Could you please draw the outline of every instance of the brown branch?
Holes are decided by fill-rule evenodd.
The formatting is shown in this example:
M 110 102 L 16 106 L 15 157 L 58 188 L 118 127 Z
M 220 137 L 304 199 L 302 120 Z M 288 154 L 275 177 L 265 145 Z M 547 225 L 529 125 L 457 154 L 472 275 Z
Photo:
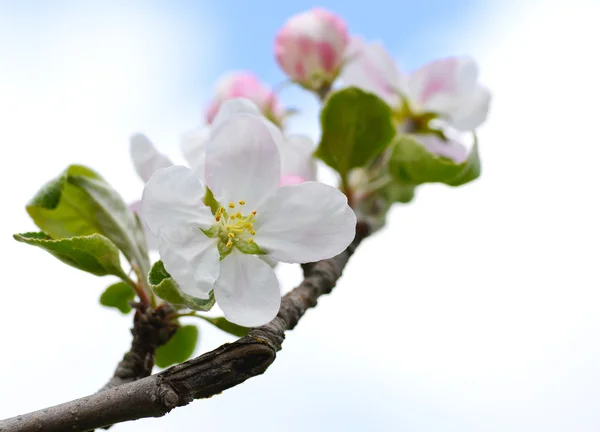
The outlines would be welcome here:
M 263 373 L 275 359 L 285 337 L 284 332 L 293 329 L 307 310 L 317 305 L 318 297 L 331 292 L 356 247 L 369 233 L 369 226 L 359 222 L 355 239 L 347 249 L 336 257 L 303 266 L 305 277 L 300 285 L 282 298 L 280 310 L 276 318 L 265 326 L 252 329 L 247 336 L 157 374 L 66 403 L 42 410 L 0 421 L 0 432 L 22 432 L 41 431 L 48 432 L 71 431 L 85 431 L 121 422 L 149 417 L 161 417 L 177 406 L 186 405 L 195 399 L 210 397 Z
M 167 343 L 176 331 L 177 325 L 167 317 L 174 311 L 170 306 L 153 309 L 141 304 L 135 304 L 134 326 L 131 332 L 133 337 L 130 349 L 125 355 L 115 370 L 114 375 L 100 391 L 141 379 L 151 375 L 154 364 L 154 356 L 157 348 Z

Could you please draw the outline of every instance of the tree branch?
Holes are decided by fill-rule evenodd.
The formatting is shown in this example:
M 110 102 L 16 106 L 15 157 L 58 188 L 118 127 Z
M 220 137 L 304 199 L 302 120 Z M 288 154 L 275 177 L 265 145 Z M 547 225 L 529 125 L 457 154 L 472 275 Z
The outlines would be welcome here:
M 42 410 L 0 421 L 0 432 L 24 432 L 41 431 L 48 432 L 71 431 L 85 431 L 121 422 L 149 417 L 161 417 L 177 406 L 186 405 L 195 399 L 210 397 L 237 385 L 254 376 L 262 374 L 274 360 L 285 338 L 284 331 L 293 329 L 307 310 L 317 305 L 318 297 L 331 292 L 355 249 L 370 232 L 369 225 L 358 223 L 355 240 L 347 249 L 336 257 L 303 266 L 305 279 L 301 284 L 282 298 L 281 306 L 277 317 L 265 326 L 252 329 L 247 336 L 157 374 L 66 403 Z

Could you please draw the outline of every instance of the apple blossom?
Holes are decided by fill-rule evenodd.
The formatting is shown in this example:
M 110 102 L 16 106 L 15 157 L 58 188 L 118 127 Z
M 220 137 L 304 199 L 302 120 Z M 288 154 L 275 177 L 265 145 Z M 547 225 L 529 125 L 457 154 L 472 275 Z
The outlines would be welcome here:
M 130 139 L 130 152 L 134 167 L 137 173 L 145 184 L 156 170 L 174 165 L 167 156 L 159 152 L 147 137 L 142 134 L 135 134 Z M 141 218 L 145 233 L 148 248 L 152 250 L 158 248 L 158 242 L 156 238 L 147 227 L 144 222 L 141 199 L 129 204 L 129 208 Z
M 311 90 L 318 91 L 329 88 L 338 75 L 344 59 L 344 55 L 349 41 L 349 37 L 346 24 L 342 18 L 326 10 L 315 8 L 289 18 L 277 34 L 275 42 L 275 56 L 281 68 L 292 80 Z
M 451 57 L 433 61 L 410 73 L 404 74 L 399 72 L 394 61 L 380 43 L 366 44 L 361 38 L 353 37 L 348 50 L 348 60 L 342 72 L 342 78 L 346 86 L 356 86 L 376 94 L 402 114 L 404 101 L 411 114 L 435 113 L 457 130 L 466 131 L 475 129 L 486 119 L 491 97 L 489 91 L 478 83 L 478 71 L 476 63 L 470 57 Z
M 262 115 L 258 107 L 250 100 L 243 98 L 235 98 L 224 102 L 211 125 L 198 128 L 187 133 L 182 138 L 181 147 L 185 158 L 190 167 L 194 169 L 198 175 L 202 176 L 205 160 L 206 147 L 211 135 L 211 130 L 215 129 L 222 120 L 236 113 L 244 113 L 255 116 L 267 126 L 278 147 L 281 160 L 281 184 L 294 184 L 304 181 L 316 179 L 316 162 L 313 157 L 314 145 L 311 139 L 303 135 L 292 135 L 285 138 L 280 129 Z
M 291 263 L 313 262 L 337 255 L 347 247 L 354 237 L 356 218 L 345 197 L 339 190 L 318 182 L 310 181 L 295 185 L 279 187 L 281 176 L 281 163 L 277 144 L 268 126 L 259 116 L 241 112 L 229 112 L 223 109 L 206 145 L 204 179 L 219 204 L 214 214 L 203 202 L 205 187 L 193 170 L 179 165 L 158 170 L 147 183 L 143 195 L 143 208 L 149 228 L 159 239 L 159 252 L 166 269 L 186 294 L 206 300 L 213 289 L 215 299 L 228 320 L 247 327 L 265 324 L 276 316 L 280 303 L 279 283 L 271 267 L 258 256 L 266 256 L 272 260 Z
M 250 72 L 246 71 L 235 71 L 225 75 L 219 79 L 215 87 L 215 97 L 206 109 L 205 116 L 207 123 L 212 123 L 219 110 L 220 106 L 226 101 L 233 98 L 245 98 L 251 100 L 260 110 L 266 117 L 278 125 L 282 123 L 285 116 L 285 112 L 281 105 L 277 96 L 273 90 L 261 82 L 257 76 Z

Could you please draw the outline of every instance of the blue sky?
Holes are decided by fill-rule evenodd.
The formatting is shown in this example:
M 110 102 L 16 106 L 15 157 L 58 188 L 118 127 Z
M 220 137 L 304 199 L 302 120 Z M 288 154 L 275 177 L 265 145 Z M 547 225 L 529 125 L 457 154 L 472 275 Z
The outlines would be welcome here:
M 475 183 L 456 189 L 435 185 L 421 189 L 414 204 L 393 209 L 388 227 L 362 245 L 333 294 L 322 299 L 289 336 L 276 362 L 266 374 L 209 400 L 195 402 L 166 416 L 118 426 L 119 431 L 211 430 L 240 431 L 316 430 L 442 432 L 595 432 L 599 430 L 600 382 L 600 326 L 597 257 L 600 236 L 597 198 L 599 148 L 582 124 L 596 124 L 600 69 L 596 58 L 600 9 L 597 0 L 384 1 L 319 3 L 344 16 L 353 32 L 382 41 L 403 66 L 412 68 L 439 56 L 471 53 L 481 65 L 482 81 L 493 90 L 491 116 L 479 132 L 484 175 Z M 3 332 L 3 344 L 14 354 L 0 357 L 0 418 L 77 398 L 101 387 L 129 344 L 130 318 L 98 306 L 98 296 L 112 280 L 90 276 L 61 265 L 45 254 L 12 241 L 11 233 L 35 230 L 23 207 L 37 189 L 71 162 L 94 167 L 129 200 L 139 198 L 143 187 L 128 158 L 128 137 L 135 132 L 146 132 L 159 148 L 178 162 L 180 133 L 199 124 L 215 78 L 231 69 L 248 68 L 272 85 L 284 79 L 271 54 L 274 34 L 288 16 L 314 5 L 307 2 L 263 1 L 60 1 L 0 1 L 0 141 L 5 152 L 0 184 L 3 199 L 0 250 L 10 258 L 10 270 L 3 273 L 1 325 L 18 324 L 18 331 Z M 313 115 L 295 126 L 315 132 L 317 106 L 313 96 L 288 88 L 283 94 L 285 102 Z M 200 353 L 231 339 L 219 331 L 202 325 Z M 296 267 L 282 266 L 279 275 L 284 289 L 292 288 L 301 275 Z M 43 388 L 35 393 L 23 384 L 23 375 Z M 274 416 L 256 419 L 265 406 L 273 407 Z

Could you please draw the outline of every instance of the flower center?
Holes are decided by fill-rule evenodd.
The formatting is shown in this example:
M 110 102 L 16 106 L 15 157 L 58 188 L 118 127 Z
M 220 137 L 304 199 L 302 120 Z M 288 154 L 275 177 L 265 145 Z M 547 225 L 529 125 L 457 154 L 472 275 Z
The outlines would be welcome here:
M 226 248 L 231 248 L 234 244 L 239 245 L 239 243 L 251 244 L 255 241 L 253 237 L 256 233 L 253 227 L 255 220 L 256 210 L 246 215 L 243 214 L 243 207 L 246 201 L 240 200 L 238 203 L 230 202 L 227 207 L 220 206 L 215 216 L 217 233 L 218 237 L 225 243 Z

